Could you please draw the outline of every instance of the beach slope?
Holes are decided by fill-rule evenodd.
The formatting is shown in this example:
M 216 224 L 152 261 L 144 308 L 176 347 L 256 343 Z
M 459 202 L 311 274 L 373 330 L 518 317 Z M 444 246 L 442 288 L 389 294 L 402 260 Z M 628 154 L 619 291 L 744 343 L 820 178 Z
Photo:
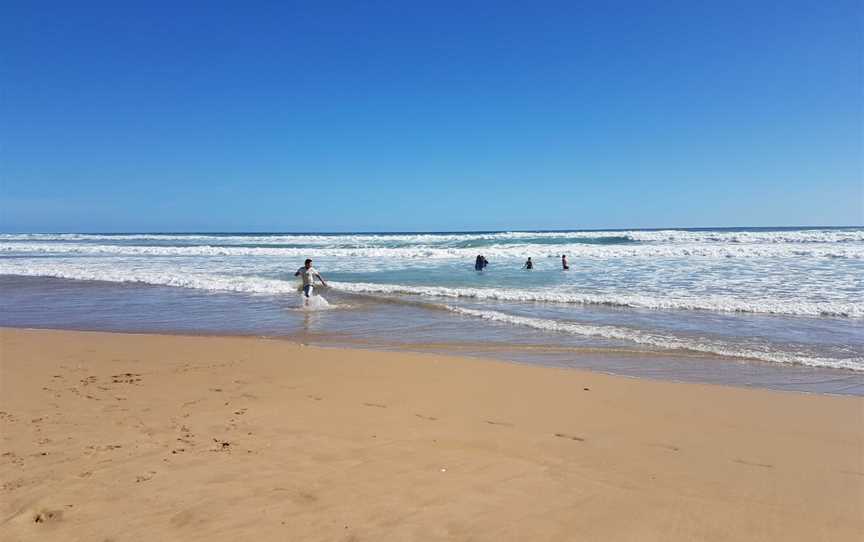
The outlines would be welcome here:
M 583 372 L 441 356 L 315 348 L 268 339 L 141 335 L 0 329 L 0 539 L 8 541 L 51 540 L 476 540 L 731 540 L 861 540 L 864 535 L 864 398 L 836 397 L 639 380 Z

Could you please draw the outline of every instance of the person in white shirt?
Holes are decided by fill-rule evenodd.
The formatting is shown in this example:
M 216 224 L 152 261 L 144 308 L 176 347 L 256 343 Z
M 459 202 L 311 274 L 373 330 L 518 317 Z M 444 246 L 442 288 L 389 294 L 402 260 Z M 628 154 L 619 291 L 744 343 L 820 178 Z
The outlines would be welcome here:
M 303 283 L 303 291 L 306 299 L 305 301 L 308 305 L 308 298 L 312 295 L 314 279 L 317 277 L 325 288 L 326 287 L 326 283 L 323 278 L 318 272 L 317 270 L 312 267 L 312 259 L 306 259 L 303 267 L 301 267 L 295 272 L 294 276 L 301 276 Z

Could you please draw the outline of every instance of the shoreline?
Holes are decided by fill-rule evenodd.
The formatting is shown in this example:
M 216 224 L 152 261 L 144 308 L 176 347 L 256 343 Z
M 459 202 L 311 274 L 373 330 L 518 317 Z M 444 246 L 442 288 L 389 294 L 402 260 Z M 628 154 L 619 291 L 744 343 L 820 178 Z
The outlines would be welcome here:
M 35 330 L 0 328 L 2 454 L 0 476 L 4 480 L 0 532 L 8 540 L 138 538 L 173 540 L 295 539 L 312 540 L 416 539 L 542 540 L 854 540 L 864 532 L 864 399 L 704 384 L 679 383 L 462 357 L 305 346 L 280 339 Z
M 386 343 L 349 339 L 336 333 L 321 333 L 313 335 L 293 334 L 266 334 L 176 330 L 146 330 L 73 328 L 0 325 L 0 330 L 44 331 L 188 337 L 255 339 L 279 341 L 316 348 L 456 357 L 524 366 L 588 372 L 609 376 L 661 382 L 717 386 L 819 395 L 864 397 L 864 373 L 852 369 L 812 367 L 794 364 L 778 364 L 761 360 L 726 357 L 695 352 L 657 352 L 595 347 L 580 348 L 510 344 L 489 346 L 481 343 Z M 814 375 L 833 377 L 826 380 L 780 381 L 771 377 L 775 375 L 789 376 L 790 372 L 800 372 L 812 379 Z M 731 375 L 734 371 L 743 372 L 746 367 L 752 371 L 749 382 L 744 375 L 735 380 Z M 565 362 L 556 362 L 555 354 L 560 355 Z M 525 357 L 518 356 L 524 351 L 530 353 Z M 543 353 L 548 359 L 537 359 Z M 711 373 L 706 367 L 715 367 Z

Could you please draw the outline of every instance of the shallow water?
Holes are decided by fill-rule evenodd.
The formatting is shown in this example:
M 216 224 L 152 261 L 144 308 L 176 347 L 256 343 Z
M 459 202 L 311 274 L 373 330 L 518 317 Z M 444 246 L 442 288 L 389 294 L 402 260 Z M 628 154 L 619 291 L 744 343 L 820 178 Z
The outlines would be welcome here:
M 434 351 L 450 351 L 535 363 L 582 367 L 634 375 L 847 393 L 860 387 L 864 366 L 864 228 L 683 230 L 603 232 L 497 232 L 462 234 L 262 234 L 0 235 L 0 325 L 141 331 L 277 335 L 318 343 Z M 293 272 L 308 255 L 333 287 L 320 291 L 331 306 L 324 310 L 302 310 Z M 481 252 L 492 262 L 482 274 L 473 270 L 474 257 Z M 528 254 L 537 262 L 534 271 L 520 269 Z M 560 253 L 567 253 L 571 270 L 560 270 Z

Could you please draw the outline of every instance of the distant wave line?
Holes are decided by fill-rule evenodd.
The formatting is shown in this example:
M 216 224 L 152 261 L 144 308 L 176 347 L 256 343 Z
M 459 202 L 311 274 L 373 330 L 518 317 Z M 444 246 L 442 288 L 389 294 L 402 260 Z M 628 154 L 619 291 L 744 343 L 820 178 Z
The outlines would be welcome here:
M 663 245 L 583 244 L 490 245 L 483 247 L 402 246 L 396 247 L 374 246 L 339 247 L 267 247 L 194 245 L 186 246 L 162 246 L 0 242 L 0 253 L 27 253 L 50 254 L 153 256 L 248 256 L 372 258 L 435 259 L 473 259 L 479 250 L 489 258 L 521 258 L 528 254 L 537 257 L 558 257 L 565 253 L 574 258 L 651 258 L 660 257 L 683 258 L 694 257 L 717 258 L 788 258 L 803 257 L 864 259 L 864 245 L 793 245 L 789 244 L 767 245 L 722 244 L 718 245 L 696 244 Z
M 805 228 L 794 230 L 785 229 L 771 230 L 754 229 L 682 230 L 620 230 L 592 231 L 510 231 L 500 232 L 373 234 L 366 233 L 348 234 L 110 234 L 0 234 L 0 241 L 55 241 L 59 242 L 98 241 L 108 242 L 115 241 L 197 241 L 221 244 L 236 241 L 240 243 L 297 244 L 351 244 L 362 245 L 395 242 L 407 244 L 427 244 L 436 245 L 468 241 L 545 240 L 594 240 L 598 242 L 619 241 L 667 243 L 764 243 L 768 244 L 787 243 L 831 243 L 864 242 L 864 228 Z

